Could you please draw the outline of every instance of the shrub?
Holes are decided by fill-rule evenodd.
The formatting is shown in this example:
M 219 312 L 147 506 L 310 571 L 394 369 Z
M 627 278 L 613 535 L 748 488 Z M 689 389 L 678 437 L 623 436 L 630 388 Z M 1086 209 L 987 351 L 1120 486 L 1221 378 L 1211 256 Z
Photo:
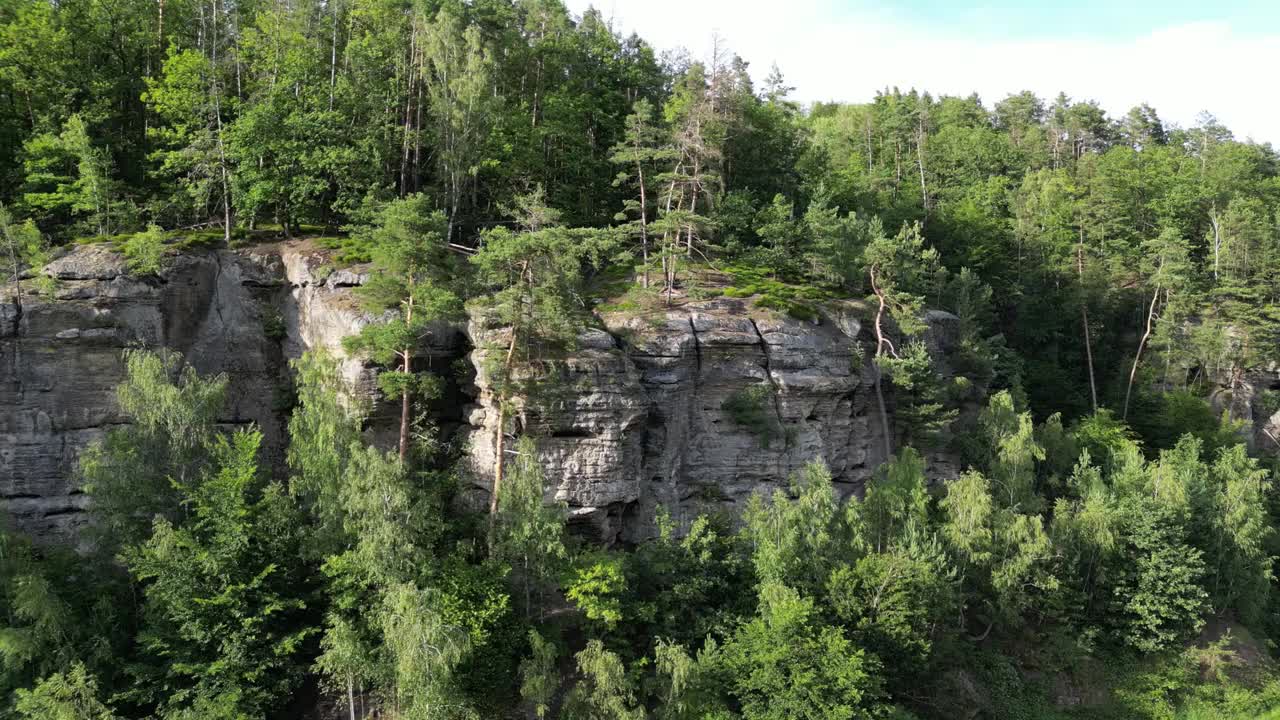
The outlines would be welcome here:
M 262 319 L 263 333 L 266 338 L 273 341 L 279 341 L 285 338 L 287 334 L 287 328 L 283 317 L 279 312 L 273 311 L 264 312 Z
M 123 250 L 130 271 L 139 275 L 158 274 L 162 268 L 162 260 L 165 249 L 165 233 L 158 225 L 150 224 L 145 231 L 135 234 L 125 241 Z
M 763 447 L 768 448 L 771 442 L 782 434 L 779 422 L 773 409 L 768 406 L 773 396 L 772 388 L 766 384 L 757 384 L 734 392 L 722 404 L 721 409 L 737 424 L 744 427 L 759 437 Z

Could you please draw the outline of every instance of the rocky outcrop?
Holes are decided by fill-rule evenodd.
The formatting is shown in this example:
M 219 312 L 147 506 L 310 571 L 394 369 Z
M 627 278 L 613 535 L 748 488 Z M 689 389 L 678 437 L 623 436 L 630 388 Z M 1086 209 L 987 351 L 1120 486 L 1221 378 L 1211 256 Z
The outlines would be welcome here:
M 825 460 L 843 497 L 856 492 L 884 458 L 882 432 L 874 392 L 870 340 L 861 324 L 869 309 L 857 301 L 828 304 L 819 323 L 808 322 L 757 307 L 745 300 L 717 299 L 646 313 L 603 314 L 603 329 L 587 330 L 569 353 L 523 366 L 522 372 L 539 376 L 539 386 L 555 390 L 518 401 L 508 432 L 533 436 L 548 478 L 555 482 L 547 494 L 568 505 L 572 522 L 603 542 L 636 542 L 652 535 L 656 506 L 663 505 L 681 525 L 704 512 L 738 511 L 754 492 L 785 486 L 791 474 L 813 459 Z M 477 403 L 468 415 L 471 426 L 469 450 L 477 495 L 487 497 L 497 429 L 496 400 L 486 372 L 477 375 Z M 504 332 L 472 322 L 475 364 L 483 369 L 487 354 L 503 346 Z M 930 343 L 942 354 L 952 345 L 952 316 L 942 313 L 930 316 Z M 746 424 L 731 410 L 732 400 L 761 403 L 762 423 Z
M 1243 423 L 1241 433 L 1250 450 L 1268 456 L 1280 456 L 1280 368 L 1273 364 L 1266 367 L 1257 367 L 1244 372 L 1221 371 L 1204 373 L 1211 383 L 1208 397 L 1211 407 L 1216 414 L 1227 412 L 1233 420 Z
M 289 360 L 314 347 L 325 347 L 340 359 L 345 376 L 356 393 L 374 399 L 374 370 L 344 352 L 340 341 L 373 319 L 358 307 L 351 289 L 365 280 L 360 267 L 325 274 L 325 252 L 305 242 L 290 242 L 243 251 L 213 250 L 172 255 L 160 276 L 131 276 L 122 257 L 107 245 L 76 246 L 41 271 L 57 280 L 52 294 L 36 294 L 26 282 L 21 304 L 14 286 L 0 286 L 0 498 L 12 525 L 43 540 L 72 539 L 83 522 L 86 499 L 79 488 L 75 468 L 80 451 L 116 425 L 127 422 L 116 402 L 115 387 L 124 377 L 123 351 L 130 347 L 168 347 L 180 351 L 200 373 L 228 375 L 227 401 L 220 418 L 227 426 L 256 424 L 264 434 L 264 461 L 280 470 L 290 396 Z M 456 359 L 464 342 L 457 328 L 442 328 L 424 340 L 424 363 Z M 379 422 L 395 413 L 375 404 L 370 426 L 374 434 L 395 421 Z
M 571 523 L 583 534 L 607 542 L 634 542 L 650 537 L 658 504 L 684 525 L 703 512 L 738 512 L 753 493 L 786 486 L 789 476 L 815 457 L 825 460 L 842 497 L 857 492 L 885 455 L 873 383 L 871 336 L 862 325 L 870 310 L 858 301 L 827 303 L 818 322 L 792 318 L 741 300 L 722 298 L 640 313 L 603 313 L 569 351 L 521 365 L 517 372 L 542 390 L 515 400 L 507 431 L 533 436 L 550 484 L 547 495 L 568 505 Z M 0 496 L 14 525 L 43 539 L 71 539 L 84 521 L 86 500 L 77 485 L 75 467 L 81 449 L 127 419 L 117 407 L 114 390 L 125 374 L 121 351 L 132 346 L 176 348 L 202 373 L 227 373 L 230 383 L 221 420 L 229 425 L 255 424 L 263 430 L 265 460 L 281 470 L 290 384 L 288 360 L 322 346 L 337 356 L 353 393 L 376 400 L 374 367 L 344 352 L 341 342 L 374 319 L 357 304 L 353 289 L 367 278 L 361 267 L 330 272 L 325 251 L 303 241 L 235 250 L 209 250 L 172 256 L 160 277 L 133 277 L 118 254 L 105 245 L 78 246 L 42 270 L 58 280 L 52 295 L 26 293 L 20 305 L 11 287 L 0 288 Z M 422 338 L 420 363 L 452 379 L 434 411 L 447 439 L 454 424 L 462 428 L 474 500 L 487 500 L 497 428 L 497 403 L 485 361 L 492 347 L 504 347 L 505 330 L 473 321 L 466 330 L 443 324 Z M 944 374 L 955 333 L 954 316 L 931 312 L 926 337 Z M 369 425 L 372 440 L 390 445 L 398 422 L 398 404 L 373 402 Z M 454 363 L 472 347 L 471 374 L 454 372 Z M 931 463 L 937 474 L 952 473 L 945 455 Z
M 43 269 L 57 284 L 50 294 L 25 293 L 20 305 L 12 287 L 2 292 L 5 322 L 0 337 L 0 495 L 15 526 L 40 538 L 69 538 L 82 523 L 85 500 L 76 482 L 75 465 L 79 452 L 113 426 L 127 421 L 117 407 L 114 388 L 124 378 L 123 350 L 130 347 L 166 346 L 180 351 L 202 373 L 227 373 L 229 380 L 227 402 L 220 419 L 229 424 L 257 423 L 265 435 L 267 448 L 279 451 L 282 426 L 271 405 L 281 384 L 279 347 L 263 335 L 264 313 L 283 286 L 282 276 L 228 250 L 175 255 L 161 277 L 130 276 L 121 257 L 105 245 L 78 246 Z

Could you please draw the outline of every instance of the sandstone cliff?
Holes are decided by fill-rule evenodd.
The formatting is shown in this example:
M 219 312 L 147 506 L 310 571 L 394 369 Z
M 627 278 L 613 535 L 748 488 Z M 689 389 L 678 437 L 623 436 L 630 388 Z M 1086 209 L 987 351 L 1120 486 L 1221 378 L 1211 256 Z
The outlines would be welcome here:
M 158 277 L 135 277 L 128 272 L 122 257 L 105 245 L 77 246 L 42 270 L 58 281 L 52 295 L 33 295 L 28 289 L 19 305 L 12 286 L 0 290 L 0 495 L 13 525 L 43 539 L 71 539 L 84 519 L 85 498 L 77 486 L 75 467 L 79 452 L 116 424 L 127 422 L 118 409 L 113 388 L 123 379 L 122 351 L 126 348 L 164 346 L 179 350 L 202 373 L 227 373 L 230 383 L 221 421 L 229 425 L 256 424 L 264 434 L 266 461 L 279 468 L 289 399 L 287 360 L 315 345 L 326 345 L 341 356 L 340 339 L 368 320 L 352 303 L 348 286 L 360 280 L 355 272 L 334 273 L 320 283 L 311 270 L 321 262 L 319 253 L 302 242 L 245 251 L 215 250 L 174 255 Z M 344 372 L 355 388 L 371 389 L 370 373 L 359 360 L 344 359 Z
M 525 367 L 557 390 L 520 405 L 508 429 L 533 434 L 550 482 L 547 496 L 566 502 L 577 530 L 605 542 L 635 542 L 651 535 L 655 506 L 662 504 L 683 524 L 701 512 L 739 509 L 752 492 L 784 486 L 789 475 L 812 458 L 825 459 L 843 496 L 857 491 L 883 458 L 881 425 L 872 387 L 869 335 L 861 324 L 868 310 L 861 302 L 828 303 L 819 322 L 800 321 L 741 300 L 715 299 L 647 313 L 603 313 L 567 355 Z M 87 502 L 76 483 L 75 464 L 80 450 L 124 421 L 113 390 L 123 377 L 122 349 L 137 345 L 174 347 L 203 373 L 227 373 L 231 384 L 221 420 L 229 425 L 255 423 L 264 431 L 266 460 L 280 470 L 290 394 L 288 360 L 321 345 L 337 355 L 353 392 L 373 398 L 373 369 L 342 352 L 341 341 L 371 320 L 357 305 L 351 289 L 365 280 L 360 268 L 327 272 L 325 252 L 303 241 L 237 250 L 192 251 L 171 258 L 160 277 L 132 277 L 119 255 L 101 244 L 74 248 L 42 270 L 59 281 L 51 296 L 27 294 L 19 306 L 11 288 L 0 289 L 0 497 L 14 526 L 47 540 L 73 540 Z M 423 365 L 445 372 L 470 349 L 475 382 L 466 371 L 436 413 L 438 423 L 461 426 L 473 498 L 482 503 L 488 492 L 496 417 L 491 384 L 483 371 L 483 355 L 503 331 L 472 322 L 464 338 L 461 328 L 440 327 L 423 340 Z M 743 425 L 726 408 L 726 401 L 755 387 L 768 432 Z M 956 318 L 931 312 L 929 340 L 944 373 Z M 396 422 L 396 407 L 374 403 L 369 425 L 372 438 L 388 442 Z M 934 476 L 954 473 L 948 457 L 930 458 Z
M 566 357 L 542 361 L 524 371 L 540 374 L 552 391 L 534 401 L 519 402 L 509 432 L 533 434 L 548 479 L 555 483 L 547 495 L 568 505 L 572 524 L 603 542 L 636 542 L 652 536 L 656 508 L 660 503 L 681 527 L 705 512 L 739 512 L 752 493 L 786 487 L 790 475 L 816 457 L 827 462 L 842 497 L 857 491 L 884 458 L 882 431 L 874 394 L 871 339 L 860 323 L 870 310 L 858 302 L 828 303 L 819 322 L 802 321 L 740 300 L 715 299 L 642 314 L 602 314 L 603 329 L 586 330 Z M 476 404 L 469 412 L 472 478 L 477 494 L 488 495 L 497 427 L 496 403 L 490 381 L 481 371 L 476 377 Z M 766 416 L 764 430 L 738 422 L 725 404 L 752 388 Z M 942 365 L 954 339 L 955 317 L 931 312 L 929 340 Z M 483 355 L 504 343 L 491 335 L 503 333 L 471 323 L 476 368 L 484 368 Z M 952 460 L 941 453 L 930 458 L 934 476 L 954 474 Z

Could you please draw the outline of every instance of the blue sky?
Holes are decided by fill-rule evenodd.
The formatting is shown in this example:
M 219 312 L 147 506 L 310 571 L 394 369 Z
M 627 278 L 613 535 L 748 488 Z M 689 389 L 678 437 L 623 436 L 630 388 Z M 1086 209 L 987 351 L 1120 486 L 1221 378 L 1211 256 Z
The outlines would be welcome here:
M 776 61 L 801 102 L 820 100 L 865 101 L 884 87 L 921 88 L 940 94 L 978 93 L 988 104 L 1026 88 L 1050 99 L 1062 90 L 1074 98 L 1095 100 L 1117 116 L 1143 101 L 1155 107 L 1167 124 L 1192 125 L 1200 111 L 1208 110 L 1240 136 L 1280 144 L 1280 16 L 1280 0 L 1117 0 L 960 2 L 936 0 L 566 0 L 575 13 L 593 4 L 623 32 L 635 30 L 660 49 L 684 47 L 697 56 L 706 56 L 714 33 L 750 63 L 754 74 L 761 79 Z
M 946 27 L 977 34 L 1014 36 L 1026 39 L 1065 37 L 1090 38 L 1121 38 L 1138 36 L 1156 28 L 1200 22 L 1229 22 L 1245 31 L 1264 31 L 1280 24 L 1280 3 L 1275 0 L 1227 0 L 1192 2 L 1173 0 L 1078 0 L 1070 2 L 1002 0 L 987 2 L 959 2 L 943 0 L 900 0 L 896 2 L 827 2 L 832 13 L 880 12 L 927 26 Z

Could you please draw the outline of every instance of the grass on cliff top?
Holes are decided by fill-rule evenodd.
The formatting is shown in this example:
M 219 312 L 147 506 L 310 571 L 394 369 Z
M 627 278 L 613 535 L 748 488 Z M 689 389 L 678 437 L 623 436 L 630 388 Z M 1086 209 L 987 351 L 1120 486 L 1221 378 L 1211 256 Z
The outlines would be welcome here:
M 821 302 L 838 298 L 838 294 L 830 289 L 816 285 L 789 283 L 771 276 L 761 268 L 734 263 L 727 266 L 723 269 L 732 279 L 732 284 L 723 290 L 724 296 L 743 298 L 754 297 L 756 306 L 769 308 L 803 320 L 812 321 L 818 318 L 817 307 Z
M 678 275 L 678 285 L 682 290 L 680 300 L 699 300 L 723 297 L 752 300 L 755 306 L 774 310 L 802 320 L 812 321 L 818 318 L 817 307 L 821 302 L 838 298 L 838 294 L 827 288 L 814 285 L 789 283 L 771 276 L 763 269 L 739 263 L 730 263 L 717 266 L 702 262 L 684 264 Z M 594 278 L 588 292 L 600 312 L 613 313 L 622 312 L 638 314 L 666 308 L 666 300 L 658 287 L 643 288 L 638 280 L 642 267 L 619 265 L 607 268 Z M 662 275 L 661 267 L 650 267 L 651 284 L 660 284 Z
M 191 250 L 221 247 L 225 233 L 221 227 L 212 226 L 198 229 L 184 229 L 165 231 L 165 246 L 167 250 Z M 237 249 L 263 243 L 274 242 L 286 239 L 282 227 L 277 224 L 261 224 L 252 229 L 237 227 L 232 230 L 231 248 Z M 308 238 L 325 248 L 332 248 L 345 241 L 345 237 L 323 235 L 326 229 L 322 226 L 305 225 L 300 227 L 294 237 L 298 239 Z M 124 244 L 137 233 L 119 233 L 121 234 L 78 237 L 71 242 L 75 245 L 109 244 L 114 250 L 122 251 Z
M 372 258 L 369 247 L 364 243 L 350 236 L 323 236 L 313 239 L 317 245 L 332 252 L 329 257 L 329 262 L 335 270 L 359 264 L 370 262 Z

